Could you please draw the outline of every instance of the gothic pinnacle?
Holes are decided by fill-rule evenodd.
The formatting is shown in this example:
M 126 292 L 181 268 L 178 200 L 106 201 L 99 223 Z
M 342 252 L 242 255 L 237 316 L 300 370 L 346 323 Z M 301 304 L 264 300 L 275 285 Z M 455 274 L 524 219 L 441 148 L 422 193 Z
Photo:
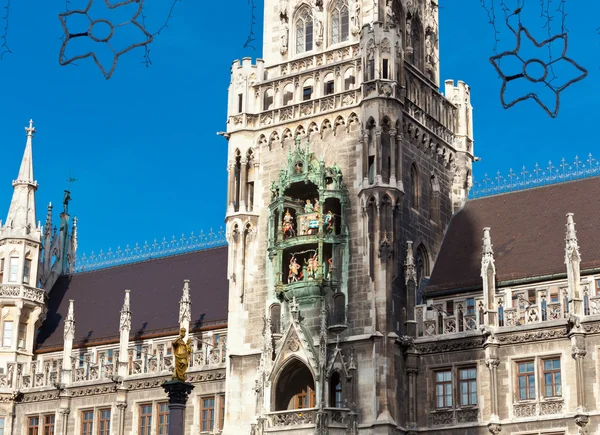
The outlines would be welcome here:
M 483 229 L 484 234 L 483 241 L 483 251 L 482 253 L 484 256 L 489 255 L 493 255 L 492 243 L 491 242 L 490 229 L 491 228 L 487 227 Z

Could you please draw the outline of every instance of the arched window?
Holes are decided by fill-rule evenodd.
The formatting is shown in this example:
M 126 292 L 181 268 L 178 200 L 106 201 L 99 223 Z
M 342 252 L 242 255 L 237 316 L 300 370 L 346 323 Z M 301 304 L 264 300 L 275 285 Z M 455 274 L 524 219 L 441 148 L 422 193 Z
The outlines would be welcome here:
M 270 310 L 270 315 L 271 333 L 276 334 L 281 334 L 281 309 L 280 304 L 275 304 L 271 305 Z
M 263 106 L 263 110 L 269 110 L 273 108 L 273 103 L 274 99 L 273 94 L 274 96 L 273 89 L 267 89 L 264 93 Z
M 349 12 L 347 2 L 346 0 L 338 0 L 331 13 L 331 27 L 332 31 L 331 36 L 331 43 L 336 44 L 342 42 L 347 41 L 349 36 Z
M 410 169 L 411 197 L 411 205 L 415 210 L 419 210 L 420 194 L 420 190 L 419 175 L 418 170 L 414 162 Z
M 424 46 L 422 38 L 422 34 L 423 32 L 422 27 L 418 18 L 414 17 L 412 20 L 411 35 L 411 45 L 412 49 L 411 62 L 416 68 L 423 69 L 423 54 Z
M 430 181 L 431 194 L 430 195 L 430 219 L 437 224 L 439 224 L 440 216 L 440 189 L 439 182 L 436 176 L 432 174 Z
M 293 103 L 294 101 L 294 91 L 293 84 L 288 83 L 284 86 L 282 96 L 283 94 L 282 101 L 282 106 L 286 106 Z
M 330 378 L 330 393 L 329 406 L 336 408 L 343 408 L 342 382 L 342 378 L 337 370 Z
M 313 21 L 312 16 L 308 8 L 304 8 L 300 13 L 297 19 L 295 24 L 296 28 L 296 50 L 297 54 L 313 50 Z
M 354 69 L 350 68 L 345 71 L 344 76 L 344 90 L 349 90 L 353 88 L 355 84 L 355 78 Z
M 415 260 L 417 280 L 417 286 L 419 286 L 423 278 L 429 275 L 429 258 L 426 250 L 424 246 L 420 245 L 416 253 Z
M 335 86 L 334 75 L 333 73 L 330 73 L 326 74 L 323 80 L 323 95 L 330 95 L 334 93 L 335 91 Z
M 275 393 L 275 410 L 278 411 L 309 408 L 314 407 L 315 401 L 315 390 L 313 377 L 309 369 L 299 360 L 293 359 L 282 371 L 278 378 Z

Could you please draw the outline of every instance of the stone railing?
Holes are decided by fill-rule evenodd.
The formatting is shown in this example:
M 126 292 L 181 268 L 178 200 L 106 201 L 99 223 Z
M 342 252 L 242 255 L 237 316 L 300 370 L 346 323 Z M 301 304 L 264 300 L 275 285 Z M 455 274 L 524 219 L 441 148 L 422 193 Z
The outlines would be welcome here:
M 260 128 L 278 124 L 313 115 L 324 114 L 357 104 L 359 97 L 359 91 L 355 89 L 319 97 L 274 109 L 260 112 L 258 115 L 242 114 L 231 116 L 229 121 L 232 128 L 241 128 L 244 124 L 252 128 Z
M 359 57 L 360 49 L 359 43 L 351 45 L 305 57 L 301 59 L 293 60 L 285 62 L 271 68 L 267 69 L 268 77 L 269 81 L 282 76 L 286 77 L 292 75 L 301 73 L 324 65 L 333 66 L 332 64 Z
M 513 404 L 513 416 L 516 418 L 529 418 L 541 416 L 561 414 L 564 412 L 564 402 L 561 398 L 556 400 L 552 400 L 536 402 L 522 402 Z
M 453 426 L 459 424 L 470 424 L 472 423 L 477 424 L 479 421 L 479 409 L 475 408 L 468 408 L 464 409 L 455 409 L 434 411 L 429 414 L 429 427 L 446 426 Z
M 316 418 L 318 410 L 315 408 L 309 408 L 307 409 L 303 409 L 279 411 L 273 412 L 268 414 L 269 427 L 283 427 L 303 425 L 314 425 L 316 422 Z
M 46 294 L 43 290 L 35 288 L 30 286 L 24 285 L 2 284 L 0 287 L 0 297 L 5 298 L 21 298 L 29 300 L 40 303 L 44 303 L 46 298 Z
M 325 408 L 326 413 L 328 418 L 329 425 L 341 425 L 345 426 L 349 424 L 350 420 L 350 409 L 344 408 Z
M 43 361 L 34 361 L 30 363 L 20 363 L 12 362 L 8 363 L 6 373 L 0 374 L 0 388 L 25 389 L 43 387 L 53 387 L 58 383 L 64 381 L 64 375 L 68 376 L 69 382 L 74 384 L 93 381 L 112 380 L 119 374 L 119 350 L 113 350 L 112 354 L 107 350 L 101 350 L 96 355 L 92 352 L 82 355 L 74 353 L 71 359 L 72 365 L 67 373 L 63 373 L 63 363 L 62 356 L 50 357 L 45 357 Z M 126 376 L 134 377 L 138 375 L 164 375 L 172 372 L 174 365 L 174 356 L 167 353 L 166 342 L 154 346 L 154 353 L 150 352 L 151 347 L 147 345 L 137 348 L 129 349 L 128 362 L 122 363 L 127 365 Z M 218 346 L 203 346 L 192 353 L 190 360 L 189 372 L 224 367 L 226 359 L 226 336 L 221 335 Z

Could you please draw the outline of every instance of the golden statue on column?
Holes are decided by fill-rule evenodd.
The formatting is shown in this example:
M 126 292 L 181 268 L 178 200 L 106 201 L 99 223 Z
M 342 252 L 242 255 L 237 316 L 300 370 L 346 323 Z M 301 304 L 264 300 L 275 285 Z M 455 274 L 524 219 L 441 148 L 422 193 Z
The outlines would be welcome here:
M 186 328 L 181 328 L 179 337 L 172 342 L 173 353 L 175 359 L 173 379 L 183 381 L 181 382 L 186 382 L 187 370 L 189 366 L 190 356 L 192 351 L 191 338 L 188 338 L 187 343 L 184 339 L 186 335 Z

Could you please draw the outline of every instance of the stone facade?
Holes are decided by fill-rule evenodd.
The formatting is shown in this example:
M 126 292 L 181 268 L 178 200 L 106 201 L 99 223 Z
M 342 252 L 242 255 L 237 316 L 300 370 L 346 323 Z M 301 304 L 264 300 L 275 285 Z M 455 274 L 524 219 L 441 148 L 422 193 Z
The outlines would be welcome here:
M 243 59 L 232 64 L 227 131 L 229 170 L 227 225 L 230 291 L 228 328 L 237 332 L 228 341 L 227 403 L 224 433 L 297 432 L 374 433 L 403 432 L 409 423 L 401 398 L 406 396 L 404 337 L 415 329 L 416 294 L 408 298 L 403 273 L 407 247 L 413 246 L 415 282 L 429 274 L 451 215 L 467 201 L 473 155 L 472 121 L 469 88 L 463 82 L 446 81 L 444 96 L 438 91 L 439 79 L 437 56 L 437 2 L 428 1 L 270 1 L 265 2 L 263 60 Z

